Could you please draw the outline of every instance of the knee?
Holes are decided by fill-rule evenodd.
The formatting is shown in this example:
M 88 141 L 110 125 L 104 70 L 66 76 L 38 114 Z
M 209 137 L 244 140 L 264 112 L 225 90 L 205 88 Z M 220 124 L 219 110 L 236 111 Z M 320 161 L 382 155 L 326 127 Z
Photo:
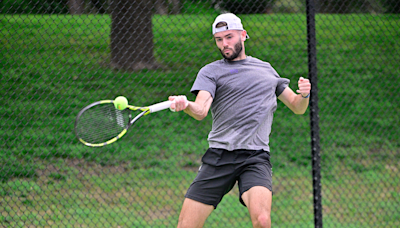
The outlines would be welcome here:
M 253 221 L 253 225 L 254 227 L 267 228 L 271 227 L 271 220 L 269 215 L 267 214 L 262 214 L 258 216 L 257 217 L 255 221 Z

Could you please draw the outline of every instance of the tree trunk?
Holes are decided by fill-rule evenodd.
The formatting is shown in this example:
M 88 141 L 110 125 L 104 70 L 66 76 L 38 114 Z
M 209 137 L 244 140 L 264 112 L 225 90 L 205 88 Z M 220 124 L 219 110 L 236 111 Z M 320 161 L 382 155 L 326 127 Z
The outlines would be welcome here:
M 72 14 L 82 14 L 84 9 L 84 4 L 83 0 L 68 0 L 69 13 Z
M 111 47 L 111 65 L 118 69 L 130 70 L 153 69 L 158 68 L 153 55 L 153 47 L 152 18 L 151 5 L 152 1 L 144 0 L 114 0 L 111 2 L 112 14 Z
M 165 5 L 165 0 L 155 0 L 154 2 L 154 6 L 157 14 L 162 15 L 167 15 L 168 13 L 168 8 L 166 4 Z

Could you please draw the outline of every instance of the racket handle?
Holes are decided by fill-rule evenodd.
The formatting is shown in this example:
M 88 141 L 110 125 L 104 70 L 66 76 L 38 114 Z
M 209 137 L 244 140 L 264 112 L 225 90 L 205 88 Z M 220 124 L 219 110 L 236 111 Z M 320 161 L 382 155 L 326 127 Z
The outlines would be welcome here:
M 151 113 L 159 111 L 170 108 L 171 103 L 173 103 L 173 101 L 166 101 L 162 102 L 149 106 L 150 112 Z

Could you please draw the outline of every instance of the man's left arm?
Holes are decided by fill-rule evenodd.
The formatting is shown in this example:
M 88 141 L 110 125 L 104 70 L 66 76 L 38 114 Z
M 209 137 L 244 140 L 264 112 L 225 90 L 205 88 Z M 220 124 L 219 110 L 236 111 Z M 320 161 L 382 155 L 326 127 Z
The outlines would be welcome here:
M 290 109 L 296 114 L 304 114 L 308 106 L 309 102 L 309 97 L 311 89 L 311 85 L 308 79 L 306 79 L 302 77 L 298 80 L 298 89 L 296 92 L 300 94 L 298 94 L 294 93 L 293 90 L 288 87 L 284 89 L 284 90 L 278 97 L 279 101 L 280 100 Z

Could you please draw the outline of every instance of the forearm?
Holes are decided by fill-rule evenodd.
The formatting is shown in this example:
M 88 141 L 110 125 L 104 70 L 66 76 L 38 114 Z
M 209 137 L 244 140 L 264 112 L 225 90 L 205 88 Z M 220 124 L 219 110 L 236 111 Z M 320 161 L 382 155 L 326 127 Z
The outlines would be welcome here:
M 198 104 L 195 102 L 193 102 L 189 101 L 189 103 L 187 107 L 183 111 L 192 117 L 197 120 L 201 120 L 205 118 L 207 116 L 208 110 L 208 108 L 206 111 L 206 107 L 203 105 Z
M 279 99 L 296 114 L 304 114 L 307 109 L 309 103 L 309 99 L 311 88 L 311 84 L 310 84 L 308 79 L 305 79 L 301 76 L 298 82 L 299 89 L 297 91 L 298 94 L 294 93 L 289 87 L 285 88 L 283 92 L 278 96 L 278 100 Z
M 286 88 L 278 98 L 291 110 L 296 114 L 304 114 L 308 106 L 309 102 L 309 97 L 305 98 L 300 94 L 297 94 L 293 92 L 290 88 Z
M 190 101 L 187 101 L 186 96 L 172 96 L 168 99 L 176 101 L 174 102 L 176 103 L 171 104 L 171 108 L 176 110 L 177 111 L 183 111 L 192 117 L 197 120 L 201 120 L 205 118 L 206 117 L 211 106 L 211 104 L 213 100 L 210 93 L 206 91 L 199 91 L 194 102 Z
M 302 97 L 302 95 L 301 94 L 297 94 L 294 98 L 294 99 L 292 103 L 292 111 L 296 114 L 304 114 L 306 111 L 308 107 L 309 103 L 309 97 L 307 98 Z

